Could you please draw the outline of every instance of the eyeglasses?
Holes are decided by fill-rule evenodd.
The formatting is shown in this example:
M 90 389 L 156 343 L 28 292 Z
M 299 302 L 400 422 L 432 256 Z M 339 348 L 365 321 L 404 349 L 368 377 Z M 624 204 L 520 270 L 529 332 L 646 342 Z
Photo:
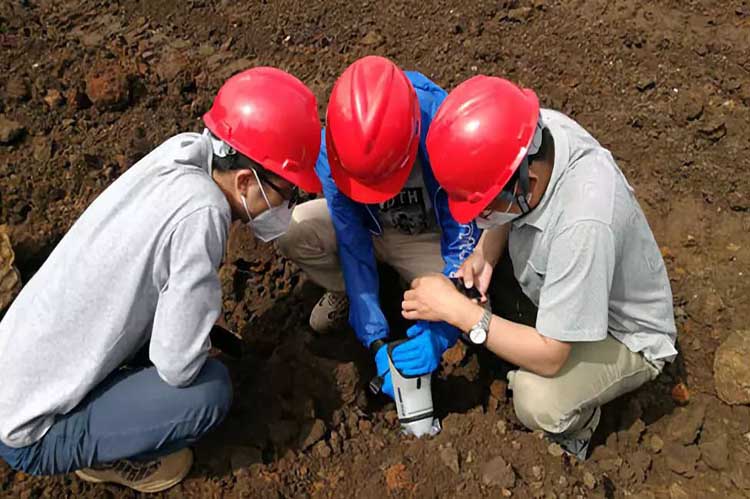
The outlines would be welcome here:
M 301 196 L 297 187 L 293 186 L 289 189 L 283 189 L 268 179 L 268 178 L 260 169 L 253 169 L 260 181 L 267 185 L 284 199 L 288 204 L 288 208 L 293 208 L 300 200 Z
M 487 218 L 495 211 L 492 207 L 497 200 L 501 200 L 505 201 L 509 204 L 507 212 L 515 201 L 515 192 L 517 181 L 514 183 L 512 188 L 509 188 L 508 185 L 494 198 L 490 205 L 481 212 L 479 216 L 483 218 Z

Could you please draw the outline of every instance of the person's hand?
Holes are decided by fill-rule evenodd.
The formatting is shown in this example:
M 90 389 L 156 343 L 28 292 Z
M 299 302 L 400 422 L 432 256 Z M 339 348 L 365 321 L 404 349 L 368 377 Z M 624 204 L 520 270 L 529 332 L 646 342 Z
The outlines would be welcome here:
M 381 387 L 381 393 L 384 393 L 392 399 L 394 399 L 394 394 L 388 358 L 388 345 L 384 343 L 377 351 L 375 355 L 375 359 L 377 375 L 381 377 L 383 380 Z
M 407 330 L 407 335 L 410 339 L 395 347 L 391 353 L 391 359 L 395 368 L 407 376 L 418 376 L 430 373 L 436 370 L 439 366 L 443 353 L 455 344 L 460 333 L 456 328 L 444 322 L 432 323 L 421 321 Z
M 486 293 L 489 287 L 493 271 L 493 265 L 484 256 L 482 252 L 475 250 L 462 264 L 460 268 L 455 272 L 455 276 L 462 278 L 466 288 L 471 288 L 475 286 L 482 296 L 481 303 L 487 302 L 487 297 Z
M 405 292 L 402 304 L 402 314 L 404 318 L 411 320 L 424 320 L 434 322 L 447 322 L 457 326 L 462 312 L 469 305 L 473 304 L 471 300 L 459 292 L 448 278 L 441 274 L 430 274 L 415 279 L 412 283 L 412 289 Z

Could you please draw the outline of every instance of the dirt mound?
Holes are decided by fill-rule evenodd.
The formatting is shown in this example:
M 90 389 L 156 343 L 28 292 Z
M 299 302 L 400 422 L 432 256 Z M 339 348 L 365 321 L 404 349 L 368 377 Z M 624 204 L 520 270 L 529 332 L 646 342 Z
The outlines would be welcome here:
M 415 440 L 400 437 L 394 405 L 367 396 L 364 387 L 372 374 L 369 357 L 348 332 L 315 338 L 306 326 L 307 315 L 320 292 L 270 246 L 257 243 L 240 226 L 233 229 L 223 276 L 226 321 L 244 335 L 245 359 L 229 362 L 237 399 L 225 425 L 197 448 L 197 466 L 173 496 L 434 496 L 575 497 L 579 496 L 696 497 L 750 495 L 750 412 L 747 405 L 726 406 L 715 394 L 714 353 L 733 331 L 746 330 L 750 308 L 750 162 L 750 82 L 750 7 L 742 2 L 691 2 L 507 0 L 462 3 L 287 0 L 240 5 L 230 2 L 108 2 L 39 0 L 0 3 L 0 224 L 7 224 L 21 278 L 26 282 L 90 201 L 144 154 L 173 133 L 201 128 L 199 119 L 224 78 L 252 65 L 267 64 L 288 69 L 311 86 L 323 110 L 335 77 L 356 58 L 371 52 L 389 56 L 405 67 L 419 70 L 448 89 L 478 72 L 504 75 L 538 91 L 543 105 L 572 115 L 611 150 L 637 192 L 661 246 L 671 276 L 682 354 L 680 360 L 651 385 L 606 407 L 591 459 L 582 465 L 515 421 L 503 378 L 508 367 L 480 352 L 460 347 L 451 352 L 433 386 L 444 429 L 435 439 Z M 14 473 L 0 462 L 0 494 L 11 496 L 133 496 L 120 488 L 85 484 L 69 476 L 41 479 Z M 496 273 L 494 299 L 510 318 L 532 323 L 535 311 L 520 295 L 507 266 Z M 387 303 L 399 290 L 384 285 Z

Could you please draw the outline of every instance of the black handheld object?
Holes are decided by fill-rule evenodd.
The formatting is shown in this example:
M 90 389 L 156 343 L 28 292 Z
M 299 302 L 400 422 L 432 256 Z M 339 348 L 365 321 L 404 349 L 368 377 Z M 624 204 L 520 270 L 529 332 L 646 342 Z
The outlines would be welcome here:
M 214 325 L 210 332 L 210 337 L 212 345 L 220 350 L 228 356 L 238 359 L 242 357 L 242 342 L 240 338 L 230 331 L 218 325 Z
M 462 278 L 458 277 L 451 277 L 449 278 L 459 292 L 460 292 L 465 296 L 471 299 L 475 299 L 480 300 L 482 296 L 480 292 L 475 287 L 469 288 L 466 287 Z

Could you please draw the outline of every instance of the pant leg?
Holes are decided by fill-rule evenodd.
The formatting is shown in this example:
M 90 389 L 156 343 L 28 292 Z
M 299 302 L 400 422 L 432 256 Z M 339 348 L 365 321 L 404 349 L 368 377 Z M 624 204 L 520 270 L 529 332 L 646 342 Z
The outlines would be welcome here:
M 325 199 L 315 199 L 299 205 L 294 208 L 290 225 L 287 232 L 278 239 L 278 247 L 282 254 L 293 261 L 316 283 L 327 290 L 341 292 L 345 291 L 345 285 L 338 256 L 335 232 Z
M 383 236 L 373 238 L 378 258 L 393 267 L 403 279 L 409 283 L 415 278 L 428 273 L 442 272 L 444 265 L 440 244 L 440 234 L 436 232 L 430 232 L 414 235 L 404 234 L 393 228 L 385 228 Z
M 573 435 L 584 429 L 591 420 L 596 408 L 624 394 L 636 389 L 659 374 L 660 368 L 650 363 L 640 354 L 632 352 L 624 345 L 609 334 L 606 340 L 597 342 L 575 343 L 565 366 L 554 378 L 543 377 L 522 369 L 509 373 L 509 386 L 513 391 L 513 399 L 516 415 L 523 424 L 533 430 L 539 429 L 555 434 Z
M 0 454 L 12 467 L 33 475 L 47 475 L 70 472 L 74 470 L 127 458 L 144 459 L 167 454 L 190 445 L 223 420 L 230 408 L 232 397 L 231 381 L 226 366 L 214 359 L 209 359 L 191 386 L 181 388 L 171 387 L 160 378 L 155 367 L 139 369 L 123 369 L 116 371 L 96 388 L 71 412 L 57 419 L 51 428 L 38 443 L 19 449 L 0 448 Z

